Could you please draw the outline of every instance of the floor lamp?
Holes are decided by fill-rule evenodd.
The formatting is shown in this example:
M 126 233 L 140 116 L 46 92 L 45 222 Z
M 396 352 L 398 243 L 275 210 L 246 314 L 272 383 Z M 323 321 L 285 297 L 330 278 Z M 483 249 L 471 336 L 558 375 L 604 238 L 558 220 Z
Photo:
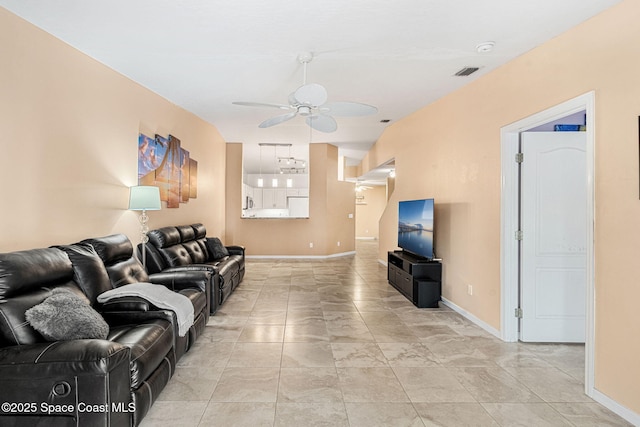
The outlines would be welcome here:
M 144 268 L 146 269 L 146 243 L 148 242 L 148 238 L 147 234 L 149 230 L 147 222 L 149 218 L 146 211 L 151 210 L 161 210 L 161 205 L 159 188 L 154 186 L 132 186 L 130 190 L 129 210 L 142 211 L 139 217 L 142 248 L 142 263 Z

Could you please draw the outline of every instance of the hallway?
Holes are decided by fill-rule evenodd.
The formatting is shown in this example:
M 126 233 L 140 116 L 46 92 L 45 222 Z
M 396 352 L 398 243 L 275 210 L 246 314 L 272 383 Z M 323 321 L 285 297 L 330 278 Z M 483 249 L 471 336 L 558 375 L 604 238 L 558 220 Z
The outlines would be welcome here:
M 377 241 L 358 240 L 356 255 L 325 260 L 274 260 L 248 259 L 245 280 L 208 324 L 207 330 L 194 347 L 180 362 L 175 374 L 142 423 L 143 427 L 172 426 L 472 426 L 621 426 L 630 425 L 583 394 L 584 347 L 580 345 L 557 345 L 504 343 L 446 307 L 438 309 L 417 309 L 386 282 L 386 268 L 377 262 Z

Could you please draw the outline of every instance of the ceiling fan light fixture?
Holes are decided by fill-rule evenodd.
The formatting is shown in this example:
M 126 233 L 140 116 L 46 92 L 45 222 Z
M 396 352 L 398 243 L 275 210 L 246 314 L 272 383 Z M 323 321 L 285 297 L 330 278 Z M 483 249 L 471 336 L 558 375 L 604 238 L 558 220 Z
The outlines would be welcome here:
M 298 107 L 298 113 L 299 115 L 304 117 L 309 116 L 312 114 L 311 109 L 311 107 L 307 106 L 302 106 Z

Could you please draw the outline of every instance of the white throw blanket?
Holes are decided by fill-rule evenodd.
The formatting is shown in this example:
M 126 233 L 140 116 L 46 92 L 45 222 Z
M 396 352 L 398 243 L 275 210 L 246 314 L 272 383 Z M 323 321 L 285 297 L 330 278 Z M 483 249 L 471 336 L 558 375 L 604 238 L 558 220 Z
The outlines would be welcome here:
M 185 296 L 175 292 L 161 285 L 141 282 L 126 285 L 107 291 L 101 294 L 97 298 L 98 302 L 103 303 L 118 298 L 130 296 L 139 297 L 151 303 L 157 307 L 170 310 L 175 313 L 178 325 L 178 332 L 180 336 L 185 336 L 194 321 L 194 315 L 193 306 L 190 300 Z

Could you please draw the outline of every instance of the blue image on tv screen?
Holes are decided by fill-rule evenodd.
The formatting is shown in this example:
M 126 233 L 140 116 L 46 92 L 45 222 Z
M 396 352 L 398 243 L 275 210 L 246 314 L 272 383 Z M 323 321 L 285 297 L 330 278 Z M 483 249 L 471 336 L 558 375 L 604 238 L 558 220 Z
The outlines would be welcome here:
M 398 242 L 398 246 L 405 250 L 420 256 L 431 259 L 434 258 L 433 247 L 434 217 L 434 199 L 425 199 L 423 200 L 403 201 L 399 202 Z

